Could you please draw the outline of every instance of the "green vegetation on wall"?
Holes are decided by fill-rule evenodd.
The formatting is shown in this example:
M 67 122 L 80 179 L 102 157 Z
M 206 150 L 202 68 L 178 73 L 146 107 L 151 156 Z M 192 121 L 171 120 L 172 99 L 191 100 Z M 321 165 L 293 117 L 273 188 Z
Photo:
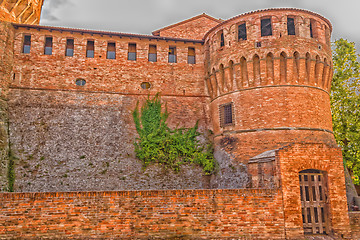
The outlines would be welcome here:
M 139 137 L 134 144 L 135 148 L 136 157 L 140 159 L 145 167 L 152 163 L 158 163 L 172 169 L 177 172 L 180 170 L 180 166 L 187 163 L 194 163 L 200 165 L 203 169 L 205 174 L 209 175 L 213 173 L 215 169 L 215 161 L 213 155 L 213 148 L 212 144 L 201 144 L 197 138 L 201 134 L 197 131 L 198 123 L 194 127 L 189 129 L 181 128 L 171 130 L 166 123 L 166 121 L 169 115 L 165 106 L 165 112 L 162 112 L 162 106 L 160 97 L 158 94 L 152 99 L 148 98 L 139 112 L 139 103 L 133 112 L 133 116 L 135 124 Z
M 353 182 L 358 185 L 360 184 L 360 64 L 357 59 L 360 55 L 356 54 L 355 44 L 343 39 L 338 39 L 333 46 L 333 57 L 334 75 L 331 88 L 331 99 L 332 115 L 334 134 L 337 142 L 342 148 L 344 162 L 350 171 L 352 176 Z

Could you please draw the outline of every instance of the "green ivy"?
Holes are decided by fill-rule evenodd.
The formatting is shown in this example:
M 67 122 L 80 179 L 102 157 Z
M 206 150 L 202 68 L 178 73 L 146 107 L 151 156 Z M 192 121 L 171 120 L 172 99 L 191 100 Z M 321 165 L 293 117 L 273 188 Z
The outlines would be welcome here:
M 159 94 L 158 94 L 152 99 L 148 98 L 142 107 L 140 112 L 138 103 L 133 113 L 133 117 L 137 131 L 139 135 L 134 144 L 135 148 L 136 157 L 142 161 L 145 169 L 150 163 L 158 163 L 172 169 L 177 173 L 180 169 L 180 165 L 187 163 L 193 163 L 201 166 L 207 176 L 213 173 L 215 169 L 215 161 L 213 155 L 213 148 L 212 144 L 201 144 L 197 138 L 201 134 L 197 131 L 198 127 L 198 123 L 197 122 L 193 128 L 180 128 L 171 130 L 166 123 L 169 114 L 165 106 L 165 112 L 162 112 L 162 106 Z
M 13 153 L 11 149 L 12 148 L 9 148 L 8 157 L 9 160 L 8 165 L 8 171 L 7 175 L 8 181 L 8 191 L 10 192 L 14 192 L 15 174 L 15 162 L 17 159 L 17 158 Z

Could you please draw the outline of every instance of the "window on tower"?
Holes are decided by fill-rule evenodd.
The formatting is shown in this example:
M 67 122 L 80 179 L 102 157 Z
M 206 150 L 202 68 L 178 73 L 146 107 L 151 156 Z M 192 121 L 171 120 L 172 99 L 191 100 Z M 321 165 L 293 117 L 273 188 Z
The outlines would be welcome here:
M 31 44 L 31 35 L 25 35 L 24 38 L 23 42 L 23 46 L 22 53 L 28 54 L 29 52 L 30 54 Z
M 220 105 L 219 109 L 220 113 L 220 127 L 233 126 L 234 124 L 233 107 L 233 103 L 228 103 Z
M 195 48 L 191 47 L 189 47 L 188 50 L 188 64 L 194 64 L 196 63 L 195 52 Z
M 247 34 L 246 27 L 246 23 L 245 23 L 238 25 L 238 41 L 243 40 L 247 40 Z
M 136 61 L 137 57 L 136 50 L 136 44 L 134 43 L 129 43 L 128 48 L 128 60 Z
M 272 31 L 271 18 L 267 18 L 265 19 L 261 19 L 261 36 L 270 36 L 272 35 Z
M 94 58 L 94 42 L 93 40 L 89 40 L 87 41 L 86 56 L 88 58 Z
M 171 63 L 176 63 L 177 61 L 176 51 L 176 47 L 169 47 L 168 62 Z
M 287 27 L 288 35 L 296 35 L 295 32 L 295 23 L 294 18 L 290 17 L 288 17 L 287 20 Z
M 45 40 L 44 54 L 47 55 L 52 55 L 52 54 L 53 38 L 51 37 L 46 37 Z
M 116 46 L 114 42 L 109 42 L 107 48 L 107 59 L 115 59 L 116 57 Z
M 149 45 L 149 49 L 148 60 L 150 62 L 157 62 L 157 46 L 155 45 Z
M 65 56 L 72 57 L 73 57 L 74 51 L 74 39 L 67 39 L 66 46 Z

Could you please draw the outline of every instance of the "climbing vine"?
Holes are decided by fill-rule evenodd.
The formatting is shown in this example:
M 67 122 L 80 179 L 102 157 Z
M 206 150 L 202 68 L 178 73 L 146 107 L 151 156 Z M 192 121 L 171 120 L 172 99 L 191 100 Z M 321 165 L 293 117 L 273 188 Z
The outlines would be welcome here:
M 139 102 L 133 112 L 133 117 L 137 131 L 139 135 L 134 144 L 135 148 L 136 157 L 142 161 L 145 169 L 150 163 L 158 163 L 172 169 L 176 172 L 180 171 L 180 166 L 187 163 L 193 163 L 201 166 L 207 176 L 213 173 L 215 169 L 215 161 L 213 155 L 213 148 L 212 144 L 201 144 L 197 138 L 201 134 L 197 131 L 198 127 L 198 123 L 196 123 L 194 127 L 188 129 L 184 128 L 179 128 L 172 130 L 168 127 L 166 121 L 169 115 L 166 106 L 164 113 L 162 110 L 162 106 L 159 94 L 152 98 L 149 97 L 139 111 Z

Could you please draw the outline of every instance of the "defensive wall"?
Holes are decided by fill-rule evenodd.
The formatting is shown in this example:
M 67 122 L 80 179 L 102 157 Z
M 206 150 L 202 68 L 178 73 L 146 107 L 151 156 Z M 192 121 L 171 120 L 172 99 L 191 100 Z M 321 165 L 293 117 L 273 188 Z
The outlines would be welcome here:
M 0 230 L 5 239 L 20 236 L 26 238 L 65 236 L 71 235 L 79 238 L 115 236 L 125 238 L 167 238 L 179 235 L 185 238 L 228 238 L 299 239 L 306 233 L 325 233 L 341 238 L 351 238 L 350 222 L 356 224 L 357 214 L 347 214 L 344 174 L 341 151 L 336 145 L 332 131 L 329 94 L 332 75 L 330 40 L 332 27 L 329 21 L 318 14 L 299 9 L 271 9 L 247 13 L 225 21 L 215 19 L 204 14 L 156 31 L 151 36 L 1 22 L 1 88 L 3 106 L 1 110 L 3 155 L 1 183 L 5 191 L 9 180 L 5 174 L 11 162 L 15 175 L 14 191 L 44 193 L 1 193 L 1 215 L 8 221 Z M 206 177 L 198 166 L 184 166 L 178 174 L 160 166 L 153 165 L 144 170 L 134 155 L 133 143 L 137 135 L 131 114 L 137 103 L 159 92 L 170 113 L 169 126 L 192 127 L 199 120 L 199 131 L 215 143 L 215 157 L 219 164 L 216 174 Z M 355 239 L 357 230 L 356 225 L 353 229 Z M 91 191 L 82 193 L 64 191 Z M 81 221 L 88 221 L 88 228 Z M 310 199 L 316 202 L 309 206 Z

